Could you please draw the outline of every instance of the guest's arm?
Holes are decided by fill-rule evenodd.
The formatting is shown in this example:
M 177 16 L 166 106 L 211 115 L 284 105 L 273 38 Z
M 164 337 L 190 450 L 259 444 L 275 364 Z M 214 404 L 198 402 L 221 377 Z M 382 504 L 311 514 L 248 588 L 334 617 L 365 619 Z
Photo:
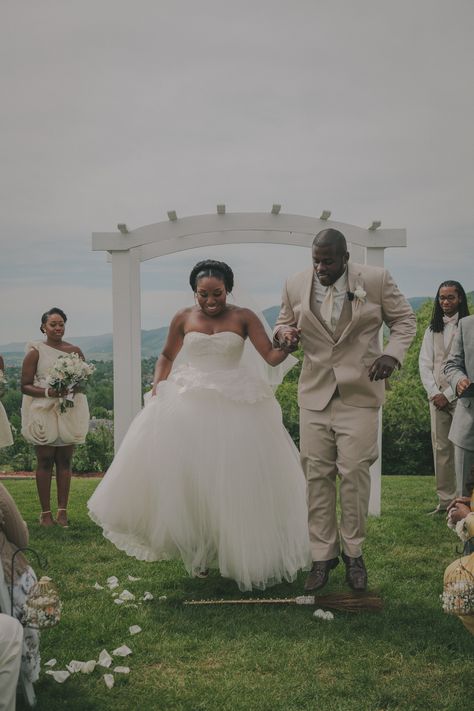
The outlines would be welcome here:
M 460 395 L 468 387 L 471 382 L 467 376 L 464 353 L 463 330 L 462 318 L 459 323 L 457 332 L 453 340 L 450 353 L 447 360 L 444 368 L 444 372 L 454 392 Z
M 29 538 L 27 526 L 20 513 L 13 499 L 5 487 L 0 484 L 0 525 L 7 539 L 19 548 L 27 547 Z

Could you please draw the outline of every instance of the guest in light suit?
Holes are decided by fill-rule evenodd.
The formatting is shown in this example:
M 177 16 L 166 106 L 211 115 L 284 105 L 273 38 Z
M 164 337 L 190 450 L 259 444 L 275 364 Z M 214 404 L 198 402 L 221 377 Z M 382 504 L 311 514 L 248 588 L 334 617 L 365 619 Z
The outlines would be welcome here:
M 419 355 L 419 370 L 421 379 L 429 400 L 432 444 L 438 502 L 436 508 L 429 514 L 445 513 L 450 503 L 456 495 L 456 480 L 454 458 L 454 446 L 449 439 L 449 433 L 457 401 L 456 394 L 449 384 L 443 371 L 457 330 L 459 320 L 469 314 L 466 295 L 461 283 L 449 280 L 443 282 L 438 288 L 434 303 L 431 321 L 425 332 Z
M 299 385 L 301 456 L 308 486 L 309 528 L 313 565 L 305 585 L 307 591 L 320 589 L 326 584 L 330 570 L 338 564 L 342 545 L 342 557 L 346 565 L 346 580 L 354 590 L 361 591 L 367 587 L 367 574 L 362 555 L 370 490 L 370 466 L 378 456 L 377 444 L 379 409 L 384 400 L 385 381 L 400 364 L 416 332 L 416 321 L 413 311 L 386 269 L 350 263 L 346 242 L 342 232 L 329 228 L 316 235 L 312 249 L 313 267 L 288 279 L 283 291 L 281 309 L 273 335 L 283 348 L 294 349 L 300 336 L 304 359 Z M 336 476 L 340 477 L 341 520 L 339 537 L 336 513 Z M 380 346 L 380 329 L 384 322 L 390 329 L 390 338 L 382 354 Z
M 467 316 L 460 321 L 444 370 L 446 376 L 453 390 L 458 396 L 458 402 L 449 434 L 449 438 L 455 444 L 455 463 L 457 496 L 465 496 L 469 495 L 474 485 L 474 385 L 474 316 Z

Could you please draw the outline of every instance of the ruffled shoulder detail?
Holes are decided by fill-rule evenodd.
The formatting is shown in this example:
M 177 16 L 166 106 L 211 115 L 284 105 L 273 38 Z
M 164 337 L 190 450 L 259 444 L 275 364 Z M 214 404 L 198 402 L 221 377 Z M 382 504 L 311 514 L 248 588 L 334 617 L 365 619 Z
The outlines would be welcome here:
M 31 351 L 31 350 L 35 350 L 39 351 L 41 344 L 41 342 L 36 341 L 30 341 L 26 343 L 25 348 L 25 353 L 27 353 Z
M 164 383 L 169 382 L 178 388 L 178 394 L 193 390 L 214 390 L 226 397 L 236 402 L 254 403 L 273 396 L 273 391 L 269 384 L 257 376 L 250 370 L 244 367 L 236 368 L 232 370 L 216 370 L 212 372 L 205 372 L 190 365 L 182 365 L 176 369 Z

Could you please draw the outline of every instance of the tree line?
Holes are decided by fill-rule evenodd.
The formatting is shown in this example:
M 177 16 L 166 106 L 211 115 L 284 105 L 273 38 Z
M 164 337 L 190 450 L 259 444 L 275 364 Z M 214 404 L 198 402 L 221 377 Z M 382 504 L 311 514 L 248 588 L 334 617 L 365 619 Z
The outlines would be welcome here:
M 429 409 L 426 395 L 418 374 L 418 357 L 424 332 L 430 321 L 433 304 L 431 300 L 424 303 L 417 312 L 417 334 L 408 352 L 402 369 L 394 373 L 387 385 L 387 399 L 383 409 L 382 448 L 382 473 L 386 475 L 433 475 Z M 106 471 L 113 457 L 113 361 L 94 361 L 96 369 L 88 384 L 87 393 L 92 422 L 85 444 L 76 448 L 72 469 L 77 472 Z M 9 465 L 16 470 L 32 470 L 35 460 L 33 448 L 21 437 L 21 410 L 20 367 L 8 367 L 6 373 L 8 387 L 3 402 L 13 430 L 14 444 L 10 447 L 0 450 L 0 465 Z M 299 350 L 294 354 L 299 362 L 287 375 L 284 381 L 277 389 L 276 395 L 282 409 L 284 423 L 296 445 L 299 446 L 299 414 L 297 400 L 297 385 L 303 358 L 303 351 Z M 150 389 L 155 362 L 154 358 L 142 359 L 142 393 Z

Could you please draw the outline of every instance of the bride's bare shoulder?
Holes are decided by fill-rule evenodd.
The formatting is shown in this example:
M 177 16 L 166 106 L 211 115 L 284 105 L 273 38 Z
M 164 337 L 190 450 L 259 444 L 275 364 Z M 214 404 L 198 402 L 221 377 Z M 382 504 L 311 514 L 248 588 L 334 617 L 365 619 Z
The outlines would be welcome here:
M 257 318 L 256 314 L 249 308 L 245 307 L 241 307 L 237 305 L 231 305 L 228 309 L 232 309 L 232 313 L 237 317 L 246 322 L 253 319 L 253 318 Z

